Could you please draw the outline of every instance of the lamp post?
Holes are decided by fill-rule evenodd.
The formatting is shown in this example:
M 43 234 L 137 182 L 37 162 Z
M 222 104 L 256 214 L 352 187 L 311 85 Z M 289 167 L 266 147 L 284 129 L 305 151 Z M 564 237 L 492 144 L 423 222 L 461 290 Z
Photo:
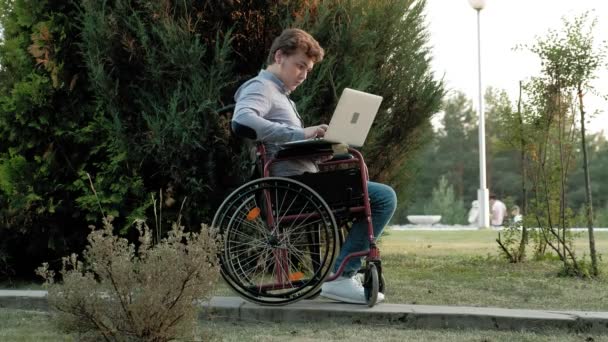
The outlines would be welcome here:
M 479 157 L 480 179 L 480 187 L 478 190 L 479 216 L 479 227 L 482 228 L 490 226 L 489 192 L 488 193 L 486 178 L 486 155 L 485 132 L 485 117 L 483 103 L 481 77 L 481 54 L 480 31 L 480 12 L 485 6 L 485 0 L 468 0 L 471 7 L 477 11 L 477 41 L 478 63 L 478 101 L 479 131 Z

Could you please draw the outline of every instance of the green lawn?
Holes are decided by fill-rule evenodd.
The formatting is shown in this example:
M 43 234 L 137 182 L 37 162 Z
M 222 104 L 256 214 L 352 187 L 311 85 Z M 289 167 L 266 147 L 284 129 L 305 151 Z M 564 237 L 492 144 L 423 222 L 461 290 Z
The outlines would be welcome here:
M 480 306 L 512 308 L 599 311 L 608 311 L 608 277 L 603 276 L 595 280 L 585 280 L 557 276 L 560 268 L 560 261 L 529 261 L 518 264 L 512 264 L 499 257 L 497 245 L 495 241 L 498 232 L 489 230 L 477 231 L 391 231 L 381 243 L 383 265 L 388 285 L 387 300 L 392 303 Z M 608 232 L 596 232 L 596 241 L 598 252 L 605 255 L 608 251 Z M 588 250 L 586 236 L 584 234 L 577 238 L 575 244 L 580 255 Z M 604 275 L 608 273 L 608 262 L 602 261 L 601 266 Z
M 388 235 L 382 239 L 382 243 L 381 247 L 384 254 L 389 254 L 427 256 L 486 256 L 487 254 L 498 255 L 498 246 L 495 240 L 498 235 L 498 231 L 487 229 L 482 230 L 450 231 L 436 231 L 414 230 L 410 231 L 402 230 L 388 230 Z M 604 254 L 608 253 L 608 232 L 604 231 L 596 231 L 594 234 L 596 241 L 596 248 L 599 254 Z M 576 232 L 577 236 L 574 241 L 578 254 L 589 253 L 588 241 L 586 232 Z
M 558 260 L 536 261 L 528 261 L 518 264 L 511 264 L 499 256 L 496 240 L 498 232 L 491 230 L 459 231 L 401 231 L 391 230 L 382 240 L 380 246 L 384 273 L 387 284 L 386 297 L 387 303 L 494 307 L 563 310 L 608 311 L 608 262 L 604 261 L 600 264 L 604 274 L 600 279 L 588 280 L 558 276 L 561 264 Z M 608 232 L 596 232 L 596 242 L 598 253 L 608 254 Z M 586 233 L 576 239 L 575 243 L 581 256 L 587 249 Z M 226 285 L 219 285 L 215 295 L 234 295 Z

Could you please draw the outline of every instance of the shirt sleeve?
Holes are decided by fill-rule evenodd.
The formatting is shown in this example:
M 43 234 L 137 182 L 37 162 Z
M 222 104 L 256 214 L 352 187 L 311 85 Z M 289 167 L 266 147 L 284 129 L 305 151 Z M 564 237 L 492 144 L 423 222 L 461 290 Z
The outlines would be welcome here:
M 257 141 L 276 143 L 285 142 L 304 139 L 304 130 L 299 127 L 291 126 L 281 123 L 270 121 L 264 118 L 272 108 L 272 96 L 268 88 L 260 81 L 254 80 L 238 91 L 235 96 L 236 104 L 234 115 L 232 120 L 232 124 L 237 123 L 248 127 L 256 131 Z

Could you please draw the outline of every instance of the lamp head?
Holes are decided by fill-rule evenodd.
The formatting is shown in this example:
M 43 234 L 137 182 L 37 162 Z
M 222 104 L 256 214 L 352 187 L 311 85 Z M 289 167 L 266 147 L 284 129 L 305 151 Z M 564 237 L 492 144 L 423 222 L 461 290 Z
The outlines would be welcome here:
M 483 9 L 485 6 L 485 0 L 469 0 L 469 5 L 470 3 L 471 7 L 478 11 Z

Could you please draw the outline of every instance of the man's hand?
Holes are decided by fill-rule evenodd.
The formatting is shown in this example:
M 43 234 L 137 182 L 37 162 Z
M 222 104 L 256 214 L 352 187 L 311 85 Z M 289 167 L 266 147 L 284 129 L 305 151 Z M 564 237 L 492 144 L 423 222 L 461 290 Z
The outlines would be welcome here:
M 324 124 L 316 126 L 312 126 L 304 128 L 304 135 L 305 139 L 309 139 L 317 137 L 323 137 L 328 128 L 328 125 Z

